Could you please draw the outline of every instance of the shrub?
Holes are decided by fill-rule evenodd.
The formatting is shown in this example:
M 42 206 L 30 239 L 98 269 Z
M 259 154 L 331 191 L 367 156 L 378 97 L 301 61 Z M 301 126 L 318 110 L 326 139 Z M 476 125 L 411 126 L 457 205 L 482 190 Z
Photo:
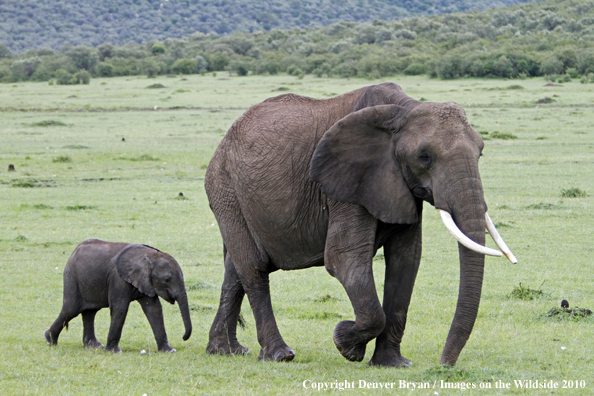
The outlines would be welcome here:
M 580 189 L 575 187 L 567 189 L 562 189 L 561 193 L 561 197 L 564 198 L 583 198 L 588 196 L 586 192 L 586 191 Z
M 97 64 L 96 72 L 99 77 L 110 77 L 114 76 L 114 68 L 112 64 L 104 62 Z
M 198 55 L 195 58 L 197 65 L 196 71 L 199 72 L 200 72 L 204 71 L 208 69 L 208 63 L 203 56 Z
M 67 71 L 63 69 L 58 69 L 55 73 L 54 78 L 55 76 L 56 84 L 61 85 L 69 85 L 73 84 L 73 75 Z
M 153 55 L 157 55 L 165 53 L 165 48 L 163 45 L 159 44 L 154 44 L 151 48 L 151 52 Z
M 68 156 L 59 156 L 53 159 L 54 164 L 55 163 L 68 163 L 72 162 L 72 159 Z
M 66 54 L 72 63 L 75 69 L 79 70 L 82 69 L 93 72 L 99 60 L 98 56 L 94 49 L 87 47 L 83 46 L 79 46 L 69 50 Z
M 546 295 L 540 288 L 538 290 L 532 289 L 529 287 L 523 286 L 520 282 L 518 287 L 517 285 L 514 289 L 508 294 L 508 298 L 518 299 L 528 301 L 538 299 Z
M 438 77 L 444 79 L 453 79 L 461 77 L 463 74 L 463 60 L 461 56 L 456 54 L 454 55 L 447 55 L 439 59 L 435 67 L 436 72 Z
M 564 72 L 564 67 L 563 62 L 555 57 L 551 57 L 541 63 L 540 68 L 540 73 L 544 75 L 551 75 L 560 74 Z
M 418 75 L 425 74 L 427 70 L 426 66 L 424 64 L 416 63 L 412 63 L 406 67 L 403 72 L 407 75 Z
M 238 61 L 234 61 L 229 64 L 229 69 L 234 72 L 239 76 L 247 76 L 249 72 L 249 64 L 246 62 Z
M 500 139 L 504 140 L 517 139 L 517 136 L 510 133 L 504 133 L 496 131 L 495 131 L 489 135 L 493 139 Z
M 295 76 L 299 76 L 304 75 L 304 73 L 302 69 L 296 66 L 292 65 L 287 68 L 287 73 L 290 75 Z
M 78 72 L 74 74 L 73 79 L 74 77 L 75 84 L 89 84 L 90 82 L 91 77 L 90 73 L 86 70 L 79 70 Z
M 172 65 L 171 69 L 174 73 L 185 74 L 192 74 L 196 72 L 197 68 L 197 61 L 193 59 L 178 59 Z

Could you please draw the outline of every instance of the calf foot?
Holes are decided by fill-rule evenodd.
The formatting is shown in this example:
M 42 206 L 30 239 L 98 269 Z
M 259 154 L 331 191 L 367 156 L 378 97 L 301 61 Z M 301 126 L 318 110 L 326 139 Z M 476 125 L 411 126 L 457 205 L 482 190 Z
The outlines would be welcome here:
M 363 360 L 365 354 L 367 341 L 363 342 L 359 341 L 359 342 L 352 340 L 357 338 L 354 334 L 353 328 L 355 325 L 355 321 L 341 321 L 336 327 L 333 336 L 334 343 L 339 351 L 347 360 L 359 362 Z
M 158 350 L 160 352 L 176 352 L 176 350 L 167 343 L 165 343 L 165 344 L 159 347 Z
M 259 360 L 280 361 L 292 361 L 295 356 L 295 352 L 285 344 L 276 347 L 266 348 L 262 348 L 259 355 Z
M 104 346 L 104 345 L 96 339 L 92 339 L 90 340 L 85 340 L 83 343 L 84 347 L 87 348 L 93 348 L 97 349 L 105 347 Z
M 115 354 L 118 353 L 122 353 L 122 352 L 118 345 L 111 347 L 108 345 L 105 349 L 105 351 L 107 351 L 111 352 Z
M 52 342 L 50 331 L 49 329 L 44 332 L 44 338 L 48 346 L 55 345 L 58 343 L 56 342 Z

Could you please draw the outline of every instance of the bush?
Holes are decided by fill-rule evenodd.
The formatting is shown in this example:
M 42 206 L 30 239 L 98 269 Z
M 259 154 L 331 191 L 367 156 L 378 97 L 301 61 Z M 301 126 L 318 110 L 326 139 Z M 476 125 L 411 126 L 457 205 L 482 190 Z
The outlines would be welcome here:
M 406 67 L 403 71 L 405 75 L 420 75 L 425 74 L 427 69 L 425 65 L 424 64 L 416 63 L 412 63 Z
M 562 189 L 561 193 L 561 197 L 564 198 L 583 198 L 588 196 L 589 195 L 585 191 L 575 187 L 567 189 Z
M 110 77 L 114 76 L 114 68 L 112 64 L 104 62 L 97 64 L 96 72 L 97 76 L 102 77 Z
M 74 74 L 74 84 L 89 84 L 90 82 L 91 77 L 90 73 L 86 70 L 79 70 L 78 72 Z
M 292 65 L 287 68 L 287 73 L 290 75 L 295 76 L 299 76 L 304 75 L 304 73 L 301 68 L 298 67 L 294 65 Z
M 83 46 L 79 46 L 72 49 L 66 53 L 71 62 L 75 69 L 79 70 L 82 69 L 93 72 L 99 60 L 98 56 L 93 48 Z
M 63 69 L 58 69 L 55 73 L 54 78 L 55 76 L 56 84 L 61 85 L 69 85 L 73 84 L 73 78 L 72 74 L 67 71 Z
M 193 59 L 177 59 L 173 64 L 171 68 L 174 73 L 183 74 L 192 74 L 196 72 L 197 68 L 197 61 Z
M 551 57 L 541 63 L 540 68 L 540 73 L 544 75 L 549 75 L 562 74 L 564 70 L 564 66 L 562 61 L 555 57 Z
M 463 60 L 461 56 L 457 55 L 447 55 L 439 59 L 435 67 L 436 72 L 438 77 L 444 79 L 453 79 L 461 77 L 463 74 Z
M 585 75 L 590 73 L 594 73 L 594 49 L 588 49 L 583 51 L 578 54 L 577 64 L 577 68 L 580 74 Z
M 234 72 L 239 76 L 247 76 L 249 72 L 249 65 L 247 62 L 239 61 L 235 61 L 230 63 L 229 68 L 232 72 Z
M 163 45 L 159 44 L 154 44 L 151 48 L 151 52 L 153 55 L 157 55 L 165 53 L 165 48 Z
M 32 58 L 18 60 L 14 61 L 10 67 L 11 75 L 11 81 L 25 81 L 29 80 L 32 75 L 41 64 L 41 61 L 39 57 L 36 56 Z
M 200 72 L 204 71 L 208 69 L 208 63 L 203 56 L 198 55 L 195 58 L 197 65 L 196 71 L 199 72 Z

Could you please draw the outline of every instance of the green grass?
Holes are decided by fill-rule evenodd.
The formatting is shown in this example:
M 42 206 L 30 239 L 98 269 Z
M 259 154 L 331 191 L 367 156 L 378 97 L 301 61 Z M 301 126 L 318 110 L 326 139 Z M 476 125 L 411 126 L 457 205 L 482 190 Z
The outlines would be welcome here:
M 509 293 L 508 297 L 514 299 L 529 301 L 541 298 L 547 295 L 546 293 L 542 291 L 542 284 L 540 289 L 533 289 L 529 287 L 523 286 L 520 282 L 519 286 L 514 287 L 514 289 Z
M 588 196 L 588 194 L 584 191 L 576 187 L 571 187 L 573 188 L 566 189 L 562 189 L 561 193 L 561 197 L 564 198 L 583 198 Z
M 559 320 L 545 315 L 564 298 L 584 310 L 594 308 L 594 276 L 591 259 L 594 199 L 589 193 L 577 200 L 559 196 L 562 190 L 594 191 L 593 87 L 575 82 L 547 88 L 543 79 L 521 80 L 521 90 L 508 81 L 467 79 L 454 81 L 431 80 L 421 77 L 398 77 L 374 81 L 285 76 L 233 77 L 220 73 L 213 75 L 150 79 L 166 87 L 148 90 L 146 78 L 94 79 L 86 86 L 50 86 L 46 83 L 20 83 L 0 90 L 1 131 L 0 160 L 0 302 L 3 324 L 0 328 L 0 390 L 6 395 L 68 395 L 307 394 L 322 393 L 302 386 L 304 382 L 391 382 L 468 383 L 492 387 L 491 391 L 467 389 L 464 394 L 541 394 L 539 390 L 514 388 L 514 380 L 585 380 L 587 388 L 559 391 L 563 394 L 589 395 L 594 391 L 593 316 L 577 320 Z M 423 257 L 411 303 L 401 352 L 415 364 L 406 370 L 367 367 L 375 342 L 369 343 L 363 363 L 346 362 L 333 345 L 332 334 L 337 321 L 354 319 L 352 307 L 341 285 L 322 268 L 271 274 L 272 301 L 280 331 L 297 356 L 292 363 L 258 362 L 259 349 L 253 316 L 246 298 L 242 310 L 246 328 L 238 330 L 238 339 L 252 352 L 246 357 L 208 356 L 205 351 L 209 329 L 218 306 L 223 271 L 221 238 L 203 188 L 205 168 L 223 134 L 248 106 L 280 93 L 275 89 L 288 86 L 292 93 L 324 98 L 383 81 L 397 82 L 412 98 L 461 103 L 474 130 L 514 134 L 517 139 L 488 139 L 481 161 L 481 176 L 490 213 L 518 260 L 517 266 L 498 258 L 487 258 L 481 304 L 475 328 L 455 368 L 443 368 L 438 363 L 454 312 L 458 289 L 459 268 L 456 242 L 442 226 L 436 210 L 425 204 Z M 183 268 L 195 331 L 187 342 L 182 342 L 183 326 L 177 307 L 163 302 L 165 323 L 175 354 L 158 354 L 150 327 L 138 304 L 132 304 L 122 335 L 120 356 L 82 348 L 82 319 L 75 318 L 55 349 L 46 346 L 42 335 L 60 311 L 62 296 L 62 270 L 77 244 L 90 237 L 147 244 L 172 254 Z M 540 285 L 543 294 L 533 299 L 509 298 L 510 292 L 520 285 Z M 109 311 L 104 309 L 97 314 L 96 329 L 99 340 L 105 342 L 109 326 Z M 383 261 L 376 258 L 374 268 L 378 293 L 383 294 Z M 459 390 L 438 389 L 416 390 L 413 394 L 458 394 Z M 69 126 L 50 128 L 36 124 L 50 119 Z M 356 394 L 384 394 L 378 389 L 356 389 Z M 510 390 L 494 389 L 497 381 L 513 383 Z M 538 99 L 555 96 L 555 102 L 537 106 Z M 53 162 L 61 156 L 69 156 L 71 162 Z M 6 172 L 8 164 L 14 164 L 17 172 Z M 76 93 L 77 102 L 65 99 Z M 394 394 L 410 394 L 401 388 Z

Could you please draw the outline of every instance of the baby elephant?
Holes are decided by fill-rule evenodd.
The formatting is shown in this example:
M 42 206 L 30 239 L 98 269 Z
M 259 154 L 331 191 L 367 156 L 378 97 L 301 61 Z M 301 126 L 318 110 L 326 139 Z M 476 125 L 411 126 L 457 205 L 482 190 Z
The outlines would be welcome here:
M 96 339 L 94 328 L 95 315 L 100 308 L 110 307 L 111 323 L 105 349 L 114 352 L 122 352 L 118 346 L 130 302 L 138 300 L 152 328 L 159 351 L 176 352 L 168 343 L 159 296 L 171 304 L 178 302 L 185 327 L 184 341 L 190 338 L 192 328 L 186 292 L 181 268 L 173 257 L 154 248 L 144 245 L 108 242 L 97 239 L 88 239 L 81 243 L 72 254 L 64 270 L 63 308 L 57 318 L 44 335 L 48 345 L 56 345 L 61 331 L 77 314 L 82 314 L 83 324 L 83 343 L 85 347 L 100 348 L 104 346 Z

